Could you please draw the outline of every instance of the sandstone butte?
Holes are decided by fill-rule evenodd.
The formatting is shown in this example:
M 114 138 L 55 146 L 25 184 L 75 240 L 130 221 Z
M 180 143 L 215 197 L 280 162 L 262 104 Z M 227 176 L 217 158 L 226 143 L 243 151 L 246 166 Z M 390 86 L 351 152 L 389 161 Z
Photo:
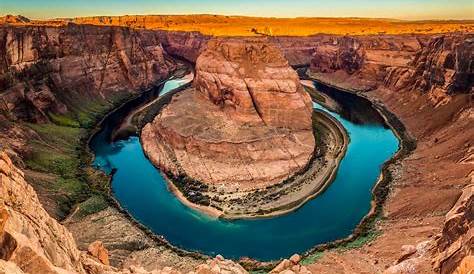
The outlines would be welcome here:
M 71 145 L 65 130 L 75 132 L 73 127 L 60 127 L 50 114 L 73 113 L 105 99 L 110 100 L 125 90 L 137 92 L 166 77 L 176 64 L 170 56 L 177 56 L 194 62 L 210 37 L 197 33 L 134 29 L 119 27 L 66 24 L 59 20 L 55 27 L 21 18 L 2 18 L 7 25 L 0 26 L 0 149 L 6 152 L 0 154 L 0 273 L 178 273 L 246 273 L 239 264 L 219 257 L 208 261 L 193 258 L 157 245 L 122 213 L 110 206 L 71 221 L 60 223 L 65 217 L 57 211 L 59 201 L 70 194 L 56 194 L 58 174 L 33 167 L 30 163 L 39 152 L 52 156 L 66 154 L 77 157 L 67 146 Z M 474 36 L 471 23 L 458 23 L 460 33 L 445 33 L 443 24 L 433 28 L 431 33 L 408 31 L 406 35 L 337 35 L 329 34 L 304 37 L 269 37 L 270 41 L 279 47 L 291 65 L 308 66 L 311 77 L 341 88 L 349 89 L 385 106 L 402 121 L 407 131 L 416 141 L 416 146 L 408 156 L 390 165 L 392 179 L 390 192 L 383 207 L 382 219 L 375 224 L 379 236 L 367 243 L 355 248 L 327 250 L 303 266 L 295 260 L 283 260 L 272 273 L 409 273 L 469 273 L 473 268 L 474 143 L 474 113 L 472 105 Z M 108 254 L 111 266 L 102 264 Z M 80 98 L 79 104 L 68 99 L 74 96 Z M 108 252 L 98 243 L 87 247 L 100 239 Z M 429 28 L 430 22 L 425 22 L 423 28 Z M 85 168 L 80 171 L 86 174 L 90 171 Z M 358 34 L 365 28 L 359 25 Z
M 193 88 L 174 96 L 170 104 L 163 109 L 153 122 L 144 127 L 141 137 L 144 150 L 152 161 L 164 171 L 173 173 L 175 177 L 186 176 L 206 184 L 217 186 L 224 192 L 243 190 L 261 189 L 288 178 L 305 167 L 311 159 L 315 144 L 312 128 L 312 105 L 310 96 L 303 90 L 296 72 L 289 66 L 287 61 L 276 47 L 262 40 L 234 40 L 211 40 L 196 62 L 196 76 Z

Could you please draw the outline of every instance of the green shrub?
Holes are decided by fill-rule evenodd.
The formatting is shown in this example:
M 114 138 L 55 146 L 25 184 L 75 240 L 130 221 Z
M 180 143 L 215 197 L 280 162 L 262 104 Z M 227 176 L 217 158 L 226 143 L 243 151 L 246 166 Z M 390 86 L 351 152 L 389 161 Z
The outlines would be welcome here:
M 105 198 L 101 195 L 93 195 L 85 201 L 80 204 L 79 203 L 79 208 L 76 214 L 77 217 L 82 217 L 99 212 L 107 208 L 108 204 Z
M 381 235 L 381 231 L 377 230 L 374 229 L 369 231 L 363 235 L 361 235 L 354 240 L 343 245 L 338 248 L 338 249 L 342 251 L 350 249 L 359 248 L 370 242 L 371 242 Z
M 73 127 L 77 128 L 80 127 L 80 123 L 76 120 L 70 117 L 63 115 L 62 115 L 50 113 L 48 115 L 51 121 L 57 125 L 62 126 L 69 127 Z
M 317 251 L 302 259 L 300 263 L 302 265 L 307 265 L 315 263 L 318 260 L 324 255 L 324 252 L 322 251 Z

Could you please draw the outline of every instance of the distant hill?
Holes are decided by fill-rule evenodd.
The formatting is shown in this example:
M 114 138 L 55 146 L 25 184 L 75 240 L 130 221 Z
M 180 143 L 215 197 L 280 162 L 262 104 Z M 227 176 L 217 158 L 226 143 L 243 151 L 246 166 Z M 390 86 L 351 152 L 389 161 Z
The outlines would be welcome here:
M 0 24 L 21 24 L 30 23 L 31 21 L 31 20 L 23 16 L 19 15 L 5 15 L 7 16 L 0 17 Z
M 474 20 L 454 20 L 438 21 L 434 20 L 416 21 L 408 21 L 392 19 L 374 18 L 343 18 L 309 17 L 287 18 L 231 16 L 200 14 L 201 15 L 137 15 L 84 17 L 74 18 L 59 18 L 43 20 L 30 20 L 22 16 L 10 16 L 0 17 L 0 23 L 14 24 L 60 26 L 70 23 L 106 26 L 120 26 L 143 29 L 160 29 L 174 31 L 196 31 L 207 35 L 224 36 L 258 36 L 262 35 L 279 36 L 305 36 L 317 34 L 358 35 L 389 34 L 426 34 L 456 32 L 474 32 Z
M 220 36 L 247 36 L 264 35 L 287 36 L 306 36 L 321 33 L 347 35 L 388 34 L 423 33 L 470 32 L 474 32 L 474 21 L 408 21 L 392 19 L 372 18 L 343 18 L 307 17 L 287 18 L 231 16 L 201 14 L 199 15 L 136 15 L 81 17 L 71 20 L 79 24 L 108 25 L 150 29 L 162 29 L 178 31 L 196 31 L 206 34 Z

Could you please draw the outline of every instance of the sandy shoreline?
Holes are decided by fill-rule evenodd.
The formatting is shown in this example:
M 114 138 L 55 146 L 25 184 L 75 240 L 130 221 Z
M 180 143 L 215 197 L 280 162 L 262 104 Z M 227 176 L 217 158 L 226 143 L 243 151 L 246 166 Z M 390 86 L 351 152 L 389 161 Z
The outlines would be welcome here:
M 174 184 L 168 177 L 167 175 L 162 172 L 162 174 L 165 179 L 167 183 L 168 188 L 178 199 L 181 203 L 210 217 L 217 218 L 221 217 L 224 213 L 215 208 L 208 206 L 201 205 L 193 203 L 186 199 L 186 198 L 182 193 Z
M 338 121 L 328 114 L 322 111 L 314 110 L 314 112 L 317 117 L 319 125 L 329 130 L 332 136 L 327 140 L 330 145 L 330 149 L 335 156 L 334 158 L 328 158 L 328 164 L 319 168 L 321 169 L 316 170 L 317 178 L 312 181 L 309 186 L 305 186 L 303 193 L 299 195 L 300 197 L 293 198 L 287 194 L 286 201 L 283 205 L 281 201 L 273 206 L 267 206 L 264 213 L 233 213 L 225 212 L 214 207 L 194 203 L 188 200 L 175 184 L 172 179 L 168 177 L 162 172 L 167 182 L 168 188 L 176 197 L 183 204 L 208 216 L 213 218 L 234 219 L 256 219 L 273 217 L 287 214 L 296 210 L 301 207 L 307 202 L 322 193 L 333 181 L 337 172 L 340 162 L 344 156 L 349 142 L 349 138 L 345 129 Z M 314 159 L 312 159 L 307 168 L 301 172 L 289 178 L 288 182 L 284 182 L 285 186 L 294 187 L 291 185 L 293 178 L 300 176 L 304 176 L 306 172 L 311 172 L 315 173 L 315 170 L 310 170 L 310 167 L 313 163 Z M 306 184 L 303 178 L 300 185 Z M 152 163 L 157 166 L 153 161 L 149 158 Z
M 235 216 L 226 214 L 222 215 L 222 218 L 229 219 L 256 219 L 273 217 L 288 214 L 302 207 L 309 201 L 315 198 L 323 192 L 328 187 L 329 187 L 334 180 L 338 170 L 339 165 L 346 152 L 349 141 L 349 137 L 343 126 L 338 121 L 328 114 L 322 111 L 314 110 L 314 111 L 323 116 L 330 121 L 324 125 L 332 130 L 333 134 L 337 134 L 341 136 L 342 142 L 335 145 L 339 147 L 337 154 L 337 156 L 329 167 L 324 170 L 326 172 L 320 177 L 323 178 L 313 185 L 314 186 L 303 199 L 299 199 L 287 205 L 271 211 L 271 212 L 260 215 L 237 215 Z
M 302 256 L 307 256 L 315 252 L 343 245 L 355 239 L 365 231 L 371 228 L 371 220 L 378 215 L 378 210 L 383 202 L 383 198 L 378 197 L 379 193 L 374 193 L 376 188 L 385 188 L 387 184 L 389 184 L 390 179 L 386 180 L 389 182 L 381 182 L 386 181 L 383 175 L 387 172 L 388 166 L 397 159 L 403 158 L 407 151 L 401 151 L 405 150 L 411 151 L 405 148 L 404 144 L 406 138 L 404 128 L 396 123 L 393 124 L 393 119 L 398 120 L 395 116 L 381 106 L 381 108 L 377 108 L 379 112 L 386 120 L 388 125 L 390 126 L 401 142 L 401 148 L 393 158 L 387 161 L 383 168 L 380 176 L 373 190 L 374 196 L 371 202 L 371 209 L 368 213 L 354 229 L 354 231 L 349 237 L 316 246 L 303 253 Z M 159 244 L 164 244 L 178 253 L 191 254 L 196 256 L 201 254 L 184 250 L 176 247 L 166 241 L 166 239 L 161 238 L 147 228 L 136 220 L 133 217 L 130 213 L 122 209 L 118 201 L 114 198 L 112 193 L 108 193 L 110 198 L 114 201 L 110 203 L 113 207 L 118 209 L 121 212 L 137 227 L 143 231 Z M 174 195 L 179 198 L 182 195 L 173 184 L 168 181 L 166 182 L 171 186 L 170 191 L 176 191 Z M 218 217 L 219 213 L 213 210 L 209 210 L 207 215 L 213 217 Z M 180 201 L 191 207 L 195 206 L 183 197 Z M 208 208 L 202 207 L 196 210 L 207 211 Z M 359 96 L 364 97 L 357 93 L 342 89 L 344 91 L 356 94 Z M 330 86 L 337 87 L 328 83 L 324 83 Z M 290 212 L 294 210 L 289 210 L 286 212 Z M 88 143 L 89 143 L 91 138 L 89 138 Z M 307 200 L 311 199 L 309 196 Z M 91 134 L 91 137 L 95 134 Z M 89 151 L 92 155 L 94 154 Z

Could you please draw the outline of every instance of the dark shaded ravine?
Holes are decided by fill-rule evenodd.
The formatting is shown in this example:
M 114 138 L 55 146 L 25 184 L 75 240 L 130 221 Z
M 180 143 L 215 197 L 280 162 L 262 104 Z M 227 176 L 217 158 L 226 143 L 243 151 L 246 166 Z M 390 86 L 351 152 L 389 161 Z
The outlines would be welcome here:
M 367 100 L 351 94 L 334 90 L 321 84 L 317 84 L 319 88 L 339 103 L 341 114 L 334 113 L 314 102 L 314 107 L 325 111 L 337 119 L 347 130 L 350 140 L 345 157 L 341 161 L 335 180 L 323 193 L 297 210 L 287 215 L 265 219 L 231 221 L 211 218 L 183 205 L 167 188 L 167 184 L 160 173 L 145 156 L 138 137 L 132 136 L 120 141 L 110 142 L 110 134 L 127 113 L 138 107 L 137 103 L 123 106 L 103 121 L 101 130 L 91 139 L 90 146 L 95 154 L 95 165 L 109 174 L 115 170 L 112 182 L 113 194 L 122 206 L 136 219 L 155 233 L 164 236 L 169 242 L 178 247 L 211 255 L 221 254 L 229 258 L 250 257 L 261 260 L 271 260 L 289 256 L 294 253 L 301 253 L 316 245 L 347 237 L 370 210 L 372 195 L 371 191 L 380 174 L 383 163 L 392 157 L 399 148 L 399 141 L 380 115 Z M 159 96 L 183 84 L 179 79 L 166 81 Z M 141 100 L 141 105 L 147 100 Z

